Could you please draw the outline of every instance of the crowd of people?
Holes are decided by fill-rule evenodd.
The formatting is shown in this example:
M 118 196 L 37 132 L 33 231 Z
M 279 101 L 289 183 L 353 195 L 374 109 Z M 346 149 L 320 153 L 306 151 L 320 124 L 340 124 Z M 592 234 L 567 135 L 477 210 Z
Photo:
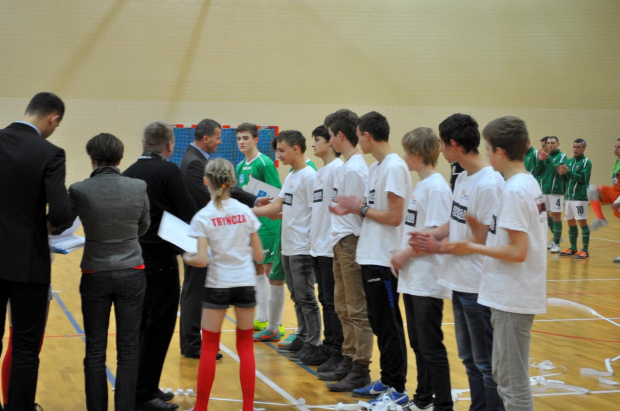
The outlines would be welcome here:
M 390 402 L 408 410 L 432 408 L 439 410 L 453 410 L 448 359 L 441 328 L 444 299 L 452 299 L 458 355 L 466 368 L 473 410 L 533 410 L 528 370 L 530 332 L 535 315 L 546 312 L 546 220 L 552 235 L 551 252 L 560 252 L 563 201 L 571 246 L 559 255 L 588 258 L 589 234 L 586 209 L 590 200 L 597 218 L 592 229 L 607 225 L 600 206 L 611 202 L 619 218 L 620 138 L 615 144 L 614 187 L 590 185 L 591 162 L 584 155 L 586 141 L 575 139 L 572 160 L 559 150 L 558 137 L 544 137 L 542 151 L 532 148 L 524 120 L 508 116 L 491 121 L 480 133 L 477 121 L 467 114 L 453 114 L 440 123 L 438 136 L 431 128 L 419 127 L 402 136 L 403 157 L 391 150 L 388 119 L 376 111 L 359 116 L 346 108 L 330 114 L 311 132 L 314 155 L 324 163 L 318 171 L 306 155 L 306 139 L 300 131 L 284 130 L 270 141 L 281 164 L 292 167 L 282 184 L 273 161 L 258 150 L 258 126 L 246 122 L 237 128 L 237 146 L 246 158 L 236 166 L 221 158 L 210 158 L 221 143 L 221 124 L 208 118 L 199 122 L 179 168 L 170 161 L 175 145 L 173 128 L 160 120 L 145 126 L 142 155 L 122 173 L 119 168 L 125 150 L 122 141 L 107 132 L 96 135 L 85 145 L 93 170 L 89 178 L 65 188 L 65 152 L 46 140 L 60 123 L 65 111 L 63 100 L 51 93 L 39 93 L 30 101 L 23 119 L 0 131 L 0 182 L 12 195 L 0 199 L 0 250 L 5 262 L 0 270 L 0 312 L 3 334 L 6 303 L 10 303 L 10 351 L 3 364 L 3 409 L 14 411 L 41 409 L 35 402 L 39 356 L 49 303 L 50 261 L 47 237 L 69 227 L 77 216 L 82 220 L 86 240 L 82 259 L 80 288 L 86 345 L 84 367 L 87 410 L 108 410 L 108 392 L 105 366 L 109 318 L 113 306 L 116 318 L 117 364 L 114 403 L 115 410 L 174 410 L 173 395 L 157 388 L 181 304 L 180 350 L 185 357 L 199 359 L 195 411 L 206 411 L 214 379 L 222 324 L 228 307 L 235 308 L 243 410 L 253 410 L 255 383 L 254 342 L 278 342 L 278 350 L 307 365 L 318 366 L 317 375 L 332 392 L 349 392 L 372 403 Z M 157 235 L 165 211 L 191 224 L 188 235 L 197 239 L 197 253 L 187 253 Z M 403 296 L 409 344 L 414 352 L 417 372 L 415 392 L 410 396 L 406 388 L 408 351 L 399 300 Z M 283 339 L 284 283 L 294 304 L 298 330 Z M 276 198 L 259 198 L 241 189 L 254 178 L 281 190 Z M 452 189 L 436 169 L 440 152 L 456 171 Z M 370 371 L 375 336 L 378 344 L 380 375 L 373 380 Z M 182 255 L 185 273 L 181 294 L 177 256 Z M 577 251 L 577 225 L 582 229 L 582 250 Z M 375 161 L 369 168 L 362 154 L 370 154 Z M 478 149 L 483 141 L 488 162 Z M 414 188 L 410 172 L 420 178 Z

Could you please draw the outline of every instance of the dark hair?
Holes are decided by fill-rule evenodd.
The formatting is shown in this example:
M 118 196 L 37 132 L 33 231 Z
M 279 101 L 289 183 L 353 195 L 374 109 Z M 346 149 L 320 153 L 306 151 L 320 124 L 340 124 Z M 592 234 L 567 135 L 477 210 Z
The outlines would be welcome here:
M 272 141 L 272 148 L 275 150 L 277 146 L 277 142 L 283 142 L 287 143 L 291 147 L 295 146 L 295 145 L 299 147 L 301 152 L 305 154 L 306 148 L 306 142 L 305 138 L 301 132 L 296 130 L 286 130 L 280 132 Z
M 468 153 L 472 151 L 477 154 L 480 143 L 480 133 L 478 128 L 478 124 L 474 118 L 469 115 L 457 113 L 450 116 L 440 123 L 439 128 L 439 133 L 440 137 L 445 144 L 449 145 L 451 140 L 453 140 L 464 149 L 464 153 Z
M 548 142 L 549 139 L 555 139 L 557 143 L 558 142 L 559 144 L 559 138 L 555 136 L 548 136 L 546 137 Z
M 483 129 L 483 136 L 490 144 L 494 153 L 497 148 L 501 148 L 505 151 L 507 158 L 511 161 L 523 161 L 527 148 L 527 144 L 529 140 L 526 126 L 524 121 L 517 117 L 511 116 L 505 116 L 492 121 Z
M 244 132 L 249 132 L 252 136 L 254 138 L 258 138 L 259 134 L 257 125 L 250 123 L 243 123 L 238 126 L 236 131 L 237 133 Z
M 167 143 L 174 140 L 174 132 L 171 126 L 167 123 L 160 121 L 155 121 L 146 126 L 143 135 L 143 149 L 157 153 L 162 153 Z
M 34 115 L 40 117 L 45 117 L 51 114 L 58 114 L 62 120 L 65 110 L 64 102 L 55 94 L 48 92 L 40 92 L 31 99 L 26 109 L 25 113 L 29 115 Z
M 321 137 L 328 141 L 330 140 L 330 136 L 328 131 L 326 127 L 322 125 L 317 127 L 312 131 L 312 136 L 315 137 Z
M 582 145 L 582 147 L 586 147 L 586 145 L 587 145 L 585 140 L 581 138 L 579 138 L 574 140 L 574 143 L 578 143 Z
M 546 143 L 548 138 L 548 136 L 546 136 L 542 138 L 541 137 L 540 142 L 542 142 Z
M 366 132 L 370 134 L 375 141 L 388 141 L 390 129 L 389 124 L 385 116 L 375 111 L 367 113 L 358 119 L 357 126 L 362 134 Z
M 124 146 L 121 140 L 109 133 L 100 133 L 89 140 L 86 145 L 86 151 L 90 158 L 94 160 L 97 166 L 117 166 L 123 157 L 124 151 Z
M 194 136 L 194 141 L 200 141 L 205 136 L 212 136 L 217 128 L 221 128 L 220 124 L 214 120 L 210 119 L 202 119 L 197 125 L 195 129 Z
M 347 109 L 341 109 L 325 117 L 324 126 L 332 131 L 334 135 L 341 131 L 346 139 L 354 146 L 356 146 L 358 142 L 358 138 L 356 132 L 358 117 L 355 113 Z

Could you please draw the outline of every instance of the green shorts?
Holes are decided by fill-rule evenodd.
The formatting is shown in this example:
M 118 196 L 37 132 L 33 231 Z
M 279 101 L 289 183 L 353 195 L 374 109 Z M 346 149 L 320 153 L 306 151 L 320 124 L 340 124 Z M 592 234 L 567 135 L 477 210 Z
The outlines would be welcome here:
M 279 238 L 275 237 L 268 236 L 260 237 L 263 250 L 263 260 L 255 263 L 260 264 L 269 264 L 274 262 L 275 255 L 275 251 L 276 247 L 278 247 L 280 242 Z
M 274 254 L 273 263 L 269 277 L 270 280 L 279 281 L 285 281 L 285 276 L 281 261 L 281 241 L 278 237 L 274 243 Z

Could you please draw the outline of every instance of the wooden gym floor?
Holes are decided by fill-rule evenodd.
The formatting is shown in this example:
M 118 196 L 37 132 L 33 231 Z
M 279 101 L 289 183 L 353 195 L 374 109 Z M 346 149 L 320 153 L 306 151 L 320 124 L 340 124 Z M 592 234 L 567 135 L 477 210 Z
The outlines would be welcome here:
M 620 254 L 620 220 L 614 218 L 608 206 L 604 209 L 611 227 L 592 232 L 589 260 L 578 260 L 553 254 L 549 254 L 547 293 L 554 303 L 548 304 L 548 314 L 537 316 L 532 333 L 531 361 L 537 363 L 548 360 L 557 368 L 541 371 L 531 367 L 531 375 L 563 373 L 546 379 L 589 390 L 586 395 L 560 388 L 552 388 L 535 394 L 536 410 L 618 409 L 620 402 L 620 387 L 601 383 L 596 376 L 580 375 L 580 369 L 585 367 L 605 371 L 605 359 L 620 356 L 620 315 L 617 304 L 620 293 L 620 264 L 611 261 Z M 80 278 L 79 263 L 83 252 L 79 250 L 65 256 L 56 256 L 53 266 L 54 299 L 51 304 L 48 324 L 42 351 L 37 399 L 46 411 L 65 410 L 85 410 L 83 367 L 84 341 L 78 284 Z M 257 371 L 255 406 L 269 410 L 297 409 L 292 403 L 303 398 L 308 405 L 330 405 L 358 402 L 347 394 L 330 393 L 316 377 L 316 368 L 292 362 L 276 351 L 276 343 L 255 343 Z M 238 364 L 235 351 L 234 316 L 231 310 L 224 324 L 221 346 L 224 357 L 217 365 L 217 373 L 210 403 L 210 410 L 239 410 L 241 396 L 238 378 Z M 160 386 L 174 391 L 195 389 L 198 361 L 180 356 L 178 330 L 172 340 Z M 468 386 L 465 371 L 457 356 L 451 303 L 446 301 L 444 315 L 444 330 L 451 368 L 453 390 L 466 390 Z M 108 380 L 113 381 L 116 367 L 115 326 L 112 317 L 108 350 Z M 295 317 L 291 302 L 287 299 L 283 324 L 290 331 L 295 330 Z M 415 360 L 410 351 L 407 389 L 412 394 L 415 390 Z M 194 397 L 178 395 L 174 400 L 182 410 L 194 405 Z M 465 410 L 470 406 L 468 391 L 462 391 L 454 409 Z M 373 380 L 379 377 L 378 361 L 379 355 L 376 346 L 370 372 Z M 620 382 L 620 360 L 611 363 L 617 374 L 604 379 Z M 113 410 L 113 393 L 110 389 L 109 410 Z M 8 330 L 1 344 L 6 347 Z M 568 248 L 566 239 L 561 247 Z M 564 238 L 568 237 L 565 224 Z

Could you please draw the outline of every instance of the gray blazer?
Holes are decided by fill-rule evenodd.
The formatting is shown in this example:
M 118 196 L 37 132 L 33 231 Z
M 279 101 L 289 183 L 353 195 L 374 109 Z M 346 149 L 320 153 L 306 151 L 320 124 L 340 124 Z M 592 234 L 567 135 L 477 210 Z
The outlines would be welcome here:
M 86 240 L 81 266 L 84 271 L 105 271 L 125 269 L 139 266 L 143 264 L 141 248 L 137 238 L 147 232 L 150 223 L 149 214 L 149 202 L 146 192 L 146 183 L 141 180 L 121 176 L 119 168 L 108 166 L 96 168 L 89 179 L 70 185 L 69 194 L 74 211 L 80 218 L 84 228 Z

